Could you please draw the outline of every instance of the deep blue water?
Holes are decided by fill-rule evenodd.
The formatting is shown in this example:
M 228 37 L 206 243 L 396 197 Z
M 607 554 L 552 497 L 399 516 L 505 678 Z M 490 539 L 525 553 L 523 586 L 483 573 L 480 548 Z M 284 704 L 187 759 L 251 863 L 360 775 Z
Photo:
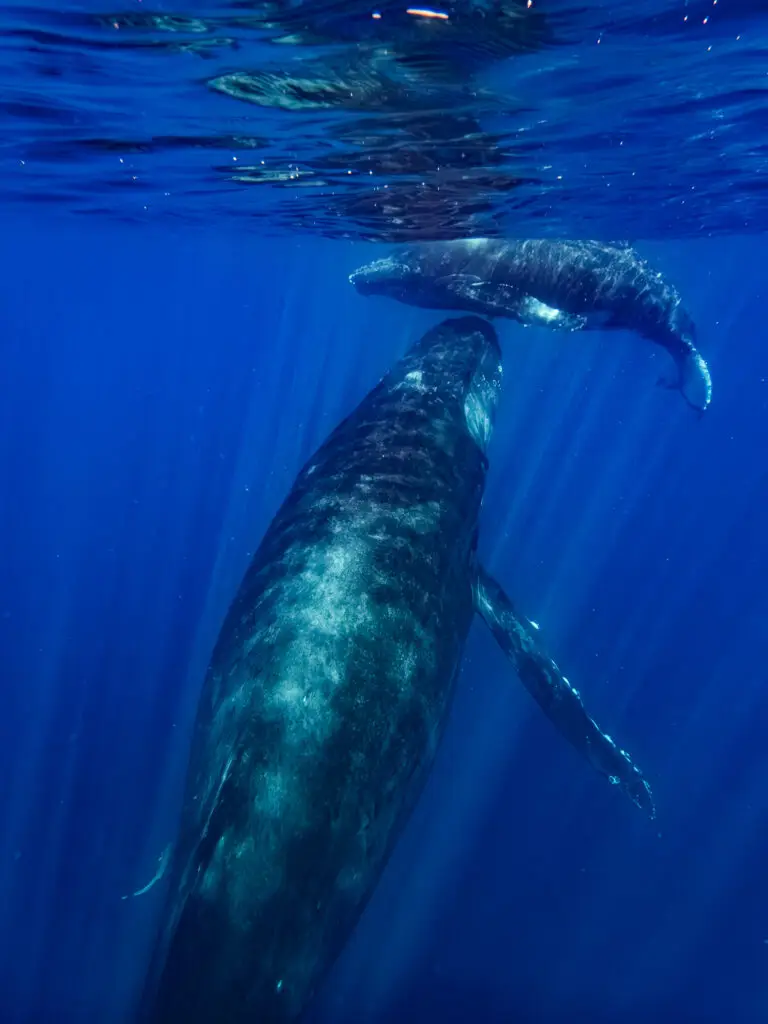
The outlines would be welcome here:
M 481 527 L 483 555 L 583 695 L 590 711 L 632 753 L 653 784 L 659 814 L 653 823 L 591 772 L 536 709 L 482 625 L 473 626 L 452 718 L 434 773 L 363 920 L 310 1016 L 312 1024 L 675 1022 L 758 1024 L 768 1017 L 768 628 L 768 330 L 766 326 L 764 27 L 756 3 L 719 1 L 717 40 L 731 40 L 717 70 L 698 65 L 710 43 L 683 53 L 677 15 L 708 17 L 703 4 L 598 5 L 563 13 L 567 45 L 530 56 L 523 79 L 569 67 L 541 128 L 537 144 L 514 157 L 582 168 L 560 204 L 552 181 L 529 181 L 519 204 L 460 211 L 479 229 L 520 218 L 521 232 L 628 238 L 681 289 L 715 380 L 712 408 L 699 420 L 676 394 L 655 386 L 665 354 L 628 334 L 563 335 L 501 323 L 505 376 Z M 10 5 L 0 9 L 7 101 L 0 131 L 0 171 L 5 190 L 0 241 L 0 419 L 0 1020 L 5 1024 L 129 1024 L 133 1015 L 162 906 L 162 881 L 142 895 L 175 831 L 196 699 L 216 632 L 248 560 L 304 460 L 415 338 L 442 315 L 355 294 L 347 274 L 385 247 L 361 239 L 398 234 L 393 211 L 344 212 L 343 230 L 331 231 L 333 187 L 312 226 L 312 201 L 288 191 L 256 213 L 251 192 L 222 188 L 210 145 L 168 144 L 174 102 L 185 134 L 199 94 L 200 133 L 256 132 L 258 124 L 190 88 L 210 67 L 158 83 L 139 51 L 111 52 L 29 36 L 54 15 Z M 572 32 L 609 20 L 621 42 L 627 77 L 620 82 Z M 104 110 L 114 114 L 111 141 L 144 138 L 146 151 L 79 144 L 105 137 Z M 302 204 L 302 234 L 285 231 L 291 199 Z M 665 97 L 663 110 L 639 96 L 642 81 Z M 638 152 L 628 164 L 609 163 L 632 138 Z M 103 79 L 107 59 L 127 62 L 110 86 Z M 622 175 L 631 165 L 646 183 L 630 193 Z M 686 180 L 704 196 L 683 209 Z M 285 141 L 266 122 L 260 128 L 275 148 Z M 713 122 L 708 150 L 695 119 Z M 746 31 L 750 59 L 732 49 Z M 574 128 L 559 148 L 556 124 Z M 138 110 L 157 85 L 157 107 Z
M 4 203 L 48 215 L 55 210 L 138 223 L 211 225 L 262 235 L 291 230 L 340 238 L 390 239 L 492 235 L 657 239 L 763 232 L 768 215 L 765 182 L 768 160 L 765 127 L 768 13 L 762 0 L 450 0 L 434 7 L 452 16 L 445 21 L 408 17 L 396 0 L 158 0 L 126 0 L 115 8 L 91 0 L 10 2 L 0 5 L 0 168 Z
M 700 422 L 676 395 L 655 387 L 657 356 L 632 338 L 587 336 L 563 346 L 556 335 L 501 327 L 507 368 L 483 523 L 485 555 L 589 701 L 590 710 L 628 746 L 654 784 L 659 814 L 652 825 L 590 771 L 541 717 L 482 628 L 473 630 L 451 726 L 426 794 L 328 991 L 329 1020 L 761 1021 L 766 1013 L 768 705 L 765 686 L 768 543 L 765 535 L 767 378 L 761 273 L 766 248 L 752 240 L 646 246 L 645 252 L 676 277 L 696 317 L 715 377 L 716 401 Z M 2 1016 L 7 1021 L 125 1021 L 145 965 L 161 900 L 161 886 L 134 900 L 120 898 L 148 883 L 173 832 L 190 718 L 210 646 L 244 565 L 302 461 L 425 324 L 440 316 L 356 296 L 345 278 L 371 247 L 310 240 L 264 243 L 233 234 L 26 223 L 18 218 L 2 243 L 5 372 L 2 377 L 2 666 Z

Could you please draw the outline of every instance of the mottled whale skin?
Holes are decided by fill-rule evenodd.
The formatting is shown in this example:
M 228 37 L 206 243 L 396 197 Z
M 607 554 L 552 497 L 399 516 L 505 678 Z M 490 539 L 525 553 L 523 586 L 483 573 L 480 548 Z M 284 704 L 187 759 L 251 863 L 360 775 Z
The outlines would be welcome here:
M 167 903 L 145 991 L 146 1015 L 158 1024 L 275 1024 L 296 1021 L 339 953 L 364 908 L 431 767 L 444 729 L 470 623 L 476 610 L 484 617 L 524 683 L 556 726 L 593 765 L 653 816 L 651 791 L 630 757 L 596 726 L 553 661 L 541 653 L 499 585 L 476 564 L 478 519 L 488 463 L 486 453 L 502 374 L 494 327 L 476 316 L 446 321 L 426 334 L 338 427 L 302 470 L 253 559 L 224 622 L 206 675 L 193 738 L 180 831 L 169 870 Z
M 696 347 L 696 329 L 676 290 L 629 246 L 590 241 L 472 239 L 429 243 L 400 248 L 387 257 L 361 267 L 349 277 L 360 294 L 383 294 L 412 305 L 437 309 L 465 311 L 572 330 L 587 328 L 621 329 L 633 331 L 665 348 L 676 363 L 677 375 L 658 383 L 679 390 L 692 408 L 703 412 L 711 402 L 712 384 L 708 366 Z

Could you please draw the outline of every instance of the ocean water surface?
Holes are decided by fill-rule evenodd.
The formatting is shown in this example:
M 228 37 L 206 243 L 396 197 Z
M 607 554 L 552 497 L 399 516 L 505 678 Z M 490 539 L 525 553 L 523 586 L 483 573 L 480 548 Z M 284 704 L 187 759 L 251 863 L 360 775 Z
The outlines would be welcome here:
M 162 854 L 174 840 L 196 700 L 222 618 L 255 548 L 302 464 L 414 339 L 445 315 L 355 293 L 348 274 L 399 241 L 491 236 L 627 240 L 680 290 L 713 376 L 712 407 L 700 418 L 673 392 L 655 386 L 667 356 L 631 333 L 559 333 L 497 320 L 506 368 L 481 525 L 481 552 L 602 724 L 626 746 L 652 782 L 658 811 L 652 823 L 589 770 L 540 714 L 481 624 L 472 628 L 450 724 L 426 790 L 353 937 L 308 1016 L 311 1024 L 671 1022 L 757 1024 L 768 1015 L 768 629 L 768 330 L 765 323 L 768 210 L 768 14 L 757 0 L 459 2 L 419 13 L 391 2 L 135 3 L 116 9 L 88 3 L 0 5 L 0 268 L 0 420 L 0 1021 L 15 1024 L 132 1023 L 163 903 Z

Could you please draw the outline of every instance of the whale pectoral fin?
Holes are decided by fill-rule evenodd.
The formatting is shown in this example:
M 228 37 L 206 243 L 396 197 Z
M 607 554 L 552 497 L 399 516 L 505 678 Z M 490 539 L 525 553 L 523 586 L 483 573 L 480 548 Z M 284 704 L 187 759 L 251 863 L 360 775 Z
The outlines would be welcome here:
M 587 323 L 587 318 L 578 314 L 571 314 L 550 306 L 530 295 L 526 295 L 517 299 L 518 308 L 516 317 L 524 326 L 543 326 L 552 329 L 571 331 L 583 330 Z
M 625 751 L 621 750 L 607 734 L 603 732 L 585 710 L 578 693 L 570 684 L 556 664 L 538 648 L 527 621 L 518 616 L 510 599 L 495 579 L 479 567 L 474 592 L 476 609 L 513 665 L 522 683 L 557 729 L 597 770 L 625 792 L 635 804 L 653 818 L 655 811 L 651 790 L 640 770 Z
M 458 308 L 481 312 L 487 316 L 498 316 L 516 318 L 520 299 L 520 293 L 507 285 L 489 282 L 479 276 L 463 273 L 457 273 L 438 278 L 435 283 L 437 289 L 450 296 L 456 303 Z

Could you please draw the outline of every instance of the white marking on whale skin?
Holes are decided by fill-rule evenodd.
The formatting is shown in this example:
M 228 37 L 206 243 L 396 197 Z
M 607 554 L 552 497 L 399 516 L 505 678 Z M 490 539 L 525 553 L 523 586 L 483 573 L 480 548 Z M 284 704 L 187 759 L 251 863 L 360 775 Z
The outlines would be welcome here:
M 563 676 L 563 680 L 570 690 L 574 695 L 576 697 L 580 699 L 580 694 L 579 690 L 575 688 L 565 676 Z
M 272 684 L 265 687 L 249 669 L 247 658 L 238 658 L 232 692 L 216 712 L 214 725 L 217 747 L 233 740 L 233 720 L 241 720 L 251 706 L 267 720 L 281 723 L 281 760 L 257 771 L 247 781 L 252 808 L 259 822 L 257 839 L 227 829 L 221 834 L 200 881 L 200 895 L 209 900 L 223 901 L 233 927 L 248 929 L 256 890 L 259 902 L 279 891 L 285 880 L 280 837 L 303 832 L 308 811 L 304 798 L 306 765 L 334 733 L 338 724 L 334 697 L 339 687 L 348 686 L 347 660 L 354 652 L 354 638 L 381 629 L 381 609 L 375 610 L 367 594 L 366 578 L 372 573 L 377 541 L 392 543 L 391 533 L 382 529 L 383 520 L 423 534 L 439 532 L 443 509 L 439 501 L 394 509 L 365 501 L 353 527 L 348 520 L 336 522 L 334 512 L 340 508 L 337 495 L 317 499 L 319 510 L 326 513 L 330 529 L 326 543 L 308 548 L 298 544 L 287 550 L 282 559 L 286 575 L 263 592 L 261 600 L 273 605 L 270 624 L 258 629 L 243 644 L 244 651 L 290 638 L 269 674 Z M 434 661 L 431 637 L 416 624 L 412 645 L 402 646 L 393 680 L 400 680 L 401 699 L 407 703 L 414 699 L 413 688 L 418 669 Z M 351 891 L 368 883 L 366 872 L 352 870 L 339 882 Z M 394 638 L 400 631 L 400 609 L 393 607 L 386 610 L 389 631 Z M 292 991 L 297 979 L 283 977 L 285 990 Z M 362 848 L 370 840 L 364 834 L 360 840 Z M 365 703 L 365 691 L 360 691 L 359 702 Z
M 709 407 L 712 397 L 712 380 L 708 366 L 705 360 L 697 350 L 691 347 L 683 356 L 675 359 L 676 367 L 675 372 L 662 373 L 658 380 L 659 385 L 671 389 L 678 389 L 693 408 L 703 411 Z
M 524 327 L 536 326 L 557 328 L 561 330 L 576 331 L 584 329 L 588 324 L 588 319 L 585 315 L 567 313 L 560 309 L 549 305 L 531 295 L 526 295 L 519 300 L 516 316 Z
M 405 388 L 409 388 L 422 393 L 426 393 L 434 389 L 425 384 L 423 378 L 423 372 L 417 369 L 406 374 L 402 381 L 395 386 L 392 390 L 400 390 Z
M 338 645 L 356 634 L 372 631 L 376 622 L 372 604 L 359 580 L 367 570 L 372 552 L 358 532 L 336 534 L 328 545 L 301 552 L 302 569 L 284 585 L 284 615 L 295 629 L 295 638 L 282 663 L 280 680 L 276 688 L 266 695 L 265 710 L 268 717 L 276 714 L 286 725 L 285 741 L 289 744 L 319 746 L 333 732 L 335 716 L 330 707 L 335 689 L 343 680 L 343 664 L 339 656 Z M 357 594 L 357 600 L 350 602 L 350 594 Z
M 562 313 L 559 309 L 550 306 L 531 296 L 524 301 L 524 312 L 534 318 L 544 323 L 551 323 L 556 321 L 562 317 Z
M 481 449 L 485 451 L 492 432 L 492 423 L 490 414 L 481 396 L 476 391 L 471 391 L 467 396 L 464 406 L 464 415 L 469 433 Z
M 693 366 L 693 372 L 683 374 L 683 391 L 687 398 L 699 408 L 706 408 L 710 405 L 712 396 L 712 381 L 710 372 L 706 361 L 698 352 L 694 352 L 692 360 Z
M 481 450 L 485 452 L 491 437 L 493 429 L 494 414 L 500 389 L 501 365 L 497 369 L 498 377 L 490 378 L 482 371 L 476 373 L 465 399 L 464 406 L 464 415 L 467 428 L 471 436 Z

